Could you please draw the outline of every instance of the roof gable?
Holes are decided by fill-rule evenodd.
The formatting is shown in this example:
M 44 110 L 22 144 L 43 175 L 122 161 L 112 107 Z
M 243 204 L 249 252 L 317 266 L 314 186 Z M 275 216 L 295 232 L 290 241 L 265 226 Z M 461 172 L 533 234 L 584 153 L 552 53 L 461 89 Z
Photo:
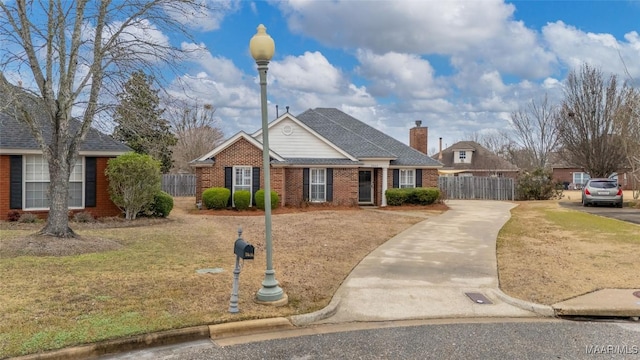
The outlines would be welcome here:
M 269 147 L 285 158 L 334 158 L 332 159 L 346 158 L 352 161 L 356 161 L 356 158 L 343 149 L 334 144 L 289 113 L 286 113 L 268 125 L 269 133 Z M 262 128 L 251 135 L 258 141 L 262 143 Z
M 236 142 L 240 139 L 244 139 L 262 151 L 263 149 L 262 143 L 261 143 L 243 131 L 240 131 L 209 152 L 202 156 L 192 161 L 192 163 L 204 162 L 214 157 L 219 153 L 227 148 Z M 279 161 L 284 161 L 284 158 L 272 150 L 269 151 L 271 157 Z

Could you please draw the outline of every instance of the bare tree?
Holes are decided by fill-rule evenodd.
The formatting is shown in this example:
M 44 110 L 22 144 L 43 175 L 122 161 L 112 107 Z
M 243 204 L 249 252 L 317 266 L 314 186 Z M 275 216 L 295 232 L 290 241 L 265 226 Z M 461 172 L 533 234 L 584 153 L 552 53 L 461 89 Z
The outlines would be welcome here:
M 626 172 L 630 175 L 634 199 L 640 198 L 640 92 L 636 91 L 632 91 L 626 94 L 629 97 L 626 102 L 627 106 L 621 110 L 616 119 L 618 122 L 619 135 L 621 139 L 622 148 L 627 161 L 628 167 L 630 171 Z
M 563 148 L 562 154 L 566 162 L 582 168 L 593 177 L 605 177 L 626 165 L 626 158 L 620 134 L 620 122 L 615 119 L 621 115 L 628 106 L 629 93 L 634 91 L 625 84 L 619 85 L 616 75 L 611 75 L 607 80 L 600 70 L 585 64 L 579 71 L 573 70 L 568 76 L 565 88 L 565 96 L 556 119 L 559 141 Z
M 531 159 L 533 168 L 545 169 L 548 165 L 550 153 L 557 149 L 559 139 L 557 130 L 555 125 L 556 111 L 556 107 L 549 103 L 548 96 L 545 94 L 544 98 L 537 103 L 534 98 L 526 107 L 513 112 L 511 115 L 511 122 L 513 136 L 519 147 L 525 151 Z
M 66 1 L 59 0 L 41 1 L 16 0 L 11 2 L 0 1 L 0 42 L 4 45 L 0 56 L 0 71 L 12 74 L 35 85 L 19 89 L 11 85 L 4 74 L 0 72 L 0 90 L 11 95 L 24 90 L 29 91 L 37 104 L 38 112 L 24 102 L 22 97 L 13 96 L 15 113 L 26 124 L 37 141 L 49 166 L 49 216 L 41 234 L 57 237 L 71 237 L 76 235 L 68 225 L 68 197 L 70 172 L 77 159 L 79 146 L 84 140 L 93 121 L 106 106 L 103 96 L 120 88 L 133 70 L 143 69 L 150 73 L 158 73 L 160 64 L 178 63 L 182 50 L 170 44 L 163 33 L 179 33 L 190 39 L 188 29 L 178 22 L 208 11 L 200 0 L 148 0 L 90 1 L 86 0 Z M 45 139 L 42 129 L 45 123 L 53 129 L 51 137 Z
M 180 106 L 174 106 L 169 112 L 169 119 L 178 141 L 173 147 L 173 165 L 172 172 L 193 172 L 194 170 L 188 163 L 213 149 L 222 142 L 224 135 L 218 124 L 218 122 L 214 116 L 216 108 L 209 104 L 196 104 L 191 106 L 183 101 Z

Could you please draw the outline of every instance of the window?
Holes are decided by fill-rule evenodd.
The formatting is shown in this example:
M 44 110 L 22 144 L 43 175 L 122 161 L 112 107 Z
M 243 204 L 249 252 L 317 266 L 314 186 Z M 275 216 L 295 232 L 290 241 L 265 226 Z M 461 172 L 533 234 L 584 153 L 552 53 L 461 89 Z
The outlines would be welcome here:
M 459 161 L 463 163 L 465 162 L 466 158 L 466 151 L 462 150 L 460 151 L 459 152 Z
M 581 172 L 574 172 L 573 175 L 573 183 L 575 187 L 581 188 L 581 186 L 585 184 L 590 178 L 590 177 L 587 173 Z
M 401 169 L 400 171 L 399 178 L 400 176 L 399 183 L 399 187 L 402 188 L 414 188 L 415 186 L 415 170 L 413 169 Z
M 48 164 L 42 155 L 25 155 L 24 178 L 24 193 L 25 209 L 49 209 L 49 204 L 48 192 L 50 183 Z M 84 174 L 83 159 L 79 158 L 71 171 L 69 182 L 69 193 L 68 204 L 69 208 L 82 208 L 84 203 L 83 199 L 84 179 Z
M 326 169 L 321 169 L 311 168 L 310 171 L 310 201 L 315 202 L 326 202 Z
M 252 188 L 252 168 L 247 166 L 238 166 L 234 168 L 233 193 L 240 190 L 245 190 L 251 192 Z

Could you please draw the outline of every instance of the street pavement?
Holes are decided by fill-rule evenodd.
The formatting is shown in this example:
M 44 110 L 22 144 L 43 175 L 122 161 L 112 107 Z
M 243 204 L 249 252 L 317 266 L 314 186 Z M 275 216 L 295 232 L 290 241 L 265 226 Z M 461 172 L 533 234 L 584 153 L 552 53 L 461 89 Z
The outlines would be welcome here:
M 591 206 L 585 207 L 579 202 L 562 201 L 558 203 L 564 207 L 606 217 L 612 218 L 637 224 L 640 224 L 640 209 L 627 208 L 618 208 L 607 206 Z

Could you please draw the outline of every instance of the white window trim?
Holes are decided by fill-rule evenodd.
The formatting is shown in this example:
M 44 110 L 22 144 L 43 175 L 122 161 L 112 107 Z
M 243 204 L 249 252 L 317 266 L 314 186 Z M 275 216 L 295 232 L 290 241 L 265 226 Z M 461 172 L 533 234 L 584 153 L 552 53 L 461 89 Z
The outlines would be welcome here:
M 231 202 L 233 207 L 235 207 L 234 198 L 233 196 L 236 190 L 236 186 L 242 187 L 246 187 L 246 185 L 236 185 L 236 169 L 249 169 L 249 185 L 250 199 L 249 206 L 252 207 L 253 197 L 252 188 L 253 190 L 253 167 L 244 165 L 232 166 L 233 172 L 232 183 Z
M 327 188 L 327 172 L 326 168 L 309 168 L 309 201 L 317 203 L 326 202 Z M 318 186 L 319 185 L 323 185 L 323 199 L 312 199 L 313 193 L 312 189 L 314 185 Z M 323 170 L 323 181 L 320 183 L 314 183 L 313 171 Z
M 22 160 L 22 209 L 30 211 L 46 211 L 50 210 L 50 207 L 27 207 L 27 193 L 26 184 L 31 182 L 38 183 L 43 183 L 50 184 L 50 178 L 46 181 L 27 181 L 27 157 L 35 157 L 39 156 L 44 162 L 45 160 L 43 155 L 37 154 L 31 154 L 29 155 L 23 155 Z M 86 177 L 86 166 L 85 157 L 83 156 L 77 158 L 81 163 L 82 169 L 80 181 L 74 181 L 74 183 L 81 183 L 81 206 L 69 206 L 68 210 L 80 210 L 85 208 L 84 203 L 85 205 Z M 47 185 L 47 193 L 44 195 L 48 198 L 48 189 L 49 185 Z M 48 170 L 48 163 L 47 168 Z
M 416 177 L 416 173 L 415 169 L 400 169 L 399 172 L 399 177 L 398 184 L 399 188 L 415 188 Z M 403 182 L 403 178 L 402 173 L 404 172 L 411 172 L 412 181 L 411 183 L 407 182 Z

